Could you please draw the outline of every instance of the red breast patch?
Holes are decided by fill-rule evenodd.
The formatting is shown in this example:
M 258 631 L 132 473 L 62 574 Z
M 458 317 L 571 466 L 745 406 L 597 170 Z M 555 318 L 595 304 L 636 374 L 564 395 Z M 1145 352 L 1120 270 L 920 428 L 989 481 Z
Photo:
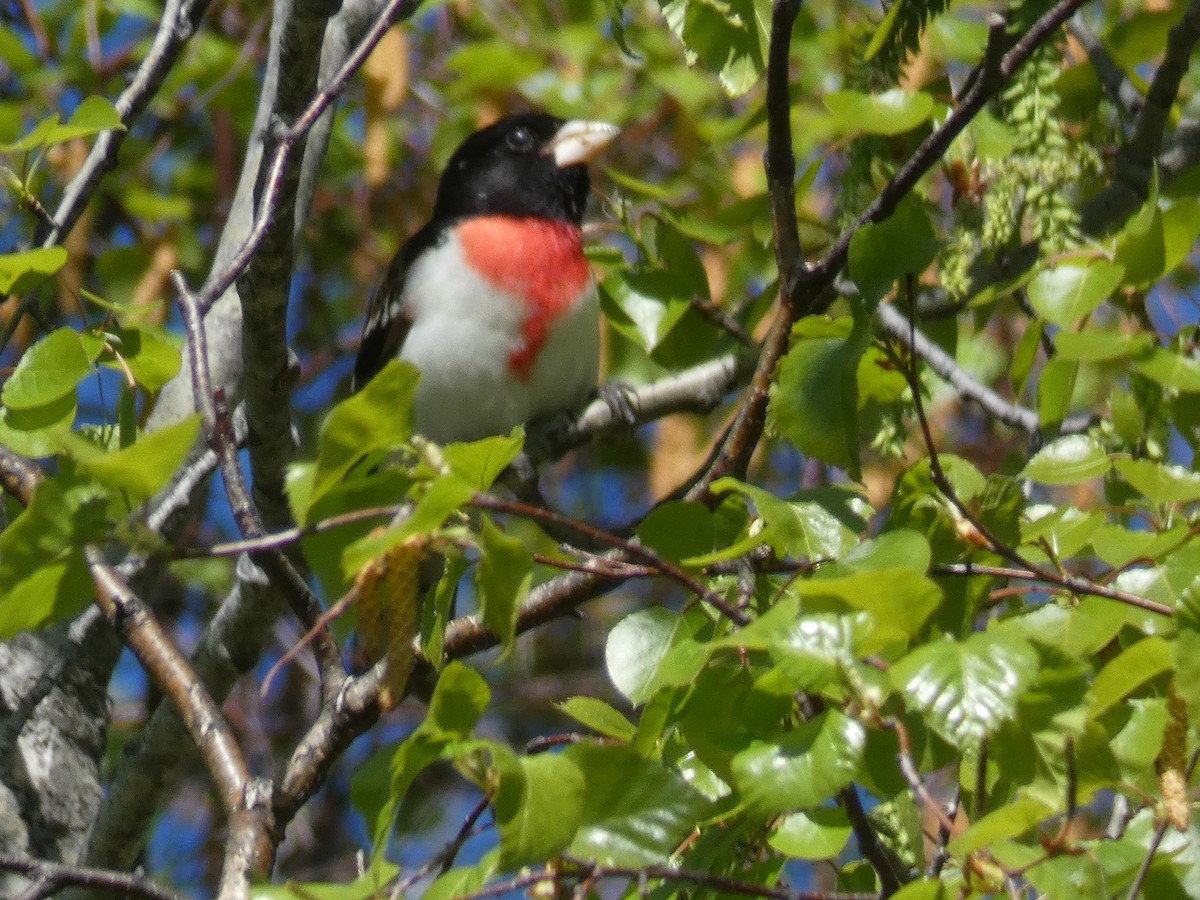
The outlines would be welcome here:
M 567 222 L 503 216 L 472 217 L 455 228 L 466 260 L 491 285 L 525 302 L 527 316 L 523 328 L 523 345 L 510 353 L 510 366 L 516 376 L 525 382 L 531 377 L 533 365 L 555 319 L 573 306 L 589 284 L 589 267 L 582 250 L 582 236 L 579 228 Z

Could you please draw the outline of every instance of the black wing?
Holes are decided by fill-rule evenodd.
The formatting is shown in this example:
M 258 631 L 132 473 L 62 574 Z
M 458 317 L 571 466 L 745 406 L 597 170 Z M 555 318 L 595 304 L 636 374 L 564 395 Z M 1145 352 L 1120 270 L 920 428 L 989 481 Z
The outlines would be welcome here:
M 409 239 L 394 256 L 381 283 L 369 302 L 361 340 L 353 371 L 352 390 L 357 392 L 400 351 L 413 322 L 404 306 L 404 289 L 410 267 L 419 254 L 437 243 L 437 232 L 427 225 Z

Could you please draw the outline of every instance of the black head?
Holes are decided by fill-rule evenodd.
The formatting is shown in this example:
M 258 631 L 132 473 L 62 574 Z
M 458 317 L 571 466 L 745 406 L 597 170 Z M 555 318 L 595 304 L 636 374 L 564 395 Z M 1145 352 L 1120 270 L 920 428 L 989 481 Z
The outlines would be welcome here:
M 614 137 L 618 129 L 602 122 L 567 121 L 545 114 L 519 114 L 505 117 L 468 137 L 453 154 L 440 180 L 434 218 L 449 220 L 480 214 L 543 217 L 581 223 L 590 184 L 586 163 Z

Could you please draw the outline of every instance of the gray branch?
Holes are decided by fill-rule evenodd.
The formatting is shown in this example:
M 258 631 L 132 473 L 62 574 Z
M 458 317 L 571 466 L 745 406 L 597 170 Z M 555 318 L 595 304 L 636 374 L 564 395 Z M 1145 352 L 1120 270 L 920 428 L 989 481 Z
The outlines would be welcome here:
M 65 189 L 53 218 L 53 224 L 41 243 L 44 248 L 57 244 L 71 229 L 99 186 L 104 175 L 116 165 L 119 150 L 133 124 L 146 108 L 170 72 L 187 42 L 197 31 L 211 0 L 167 0 L 163 15 L 148 53 L 127 87 L 114 103 L 124 128 L 106 131 L 99 135 L 83 165 Z
M 1163 59 L 1154 75 L 1132 134 L 1118 150 L 1112 183 L 1085 204 L 1082 214 L 1082 226 L 1088 234 L 1102 234 L 1125 221 L 1148 198 L 1151 178 L 1163 147 L 1172 108 L 1200 37 L 1200 0 L 1192 0 L 1180 21 L 1170 29 Z M 1193 132 L 1187 136 L 1194 142 L 1195 136 Z

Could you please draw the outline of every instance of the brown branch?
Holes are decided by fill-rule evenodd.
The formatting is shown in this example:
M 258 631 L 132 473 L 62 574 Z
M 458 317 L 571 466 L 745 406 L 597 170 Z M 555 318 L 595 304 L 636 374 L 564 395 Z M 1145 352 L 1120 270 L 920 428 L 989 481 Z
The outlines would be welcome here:
M 777 364 L 786 350 L 792 325 L 799 317 L 822 312 L 833 301 L 828 289 L 846 264 L 851 238 L 864 226 L 885 220 L 925 174 L 941 159 L 953 141 L 1044 41 L 1086 1 L 1082 0 L 1060 0 L 1005 53 L 1005 22 L 998 16 L 992 16 L 984 59 L 957 107 L 921 144 L 857 220 L 839 236 L 816 264 L 808 268 L 797 260 L 780 269 L 781 306 L 761 353 L 757 368 L 734 421 L 719 448 L 686 495 L 691 499 L 704 499 L 713 480 L 727 474 L 742 474 L 763 433 L 770 384 Z M 778 86 L 779 79 L 786 79 L 786 54 L 777 45 L 790 40 L 790 30 L 782 31 L 787 19 L 780 0 L 773 22 L 769 60 L 777 63 L 768 69 L 768 94 L 778 105 L 787 100 L 787 90 Z M 790 146 L 790 109 L 768 109 L 768 147 L 775 146 L 772 160 L 783 164 L 785 140 Z M 774 182 L 773 210 L 782 203 L 782 182 Z M 796 214 L 775 214 L 777 228 Z
M 837 799 L 845 811 L 858 844 L 860 853 L 870 863 L 880 881 L 881 889 L 879 898 L 888 898 L 901 888 L 907 879 L 895 869 L 895 861 L 886 850 L 868 817 L 855 787 L 851 785 L 837 794 Z
M 221 711 L 188 662 L 151 613 L 115 569 L 107 564 L 98 548 L 88 546 L 84 551 L 96 590 L 97 603 L 107 619 L 144 668 L 158 689 L 162 691 L 185 725 L 212 778 L 230 826 L 222 884 L 246 884 L 251 876 L 269 873 L 275 851 L 271 838 L 270 809 L 255 799 L 252 780 L 242 753 Z
M 961 397 L 975 402 L 990 416 L 998 421 L 1031 435 L 1039 434 L 1040 422 L 1036 411 L 1008 401 L 962 368 L 955 359 L 914 326 L 914 322 L 892 304 L 883 302 L 876 311 L 876 320 L 885 332 L 918 356 Z M 1091 426 L 1094 416 L 1086 413 L 1070 416 L 1059 428 L 1059 434 L 1072 434 L 1084 432 Z
M 38 890 L 38 894 L 27 893 L 16 900 L 23 900 L 27 897 L 52 895 L 67 885 L 77 885 L 119 892 L 125 896 L 146 898 L 146 900 L 184 900 L 184 895 L 158 884 L 143 876 L 103 869 L 72 865 L 41 859 L 0 853 L 0 871 L 22 874 L 35 882 L 31 890 Z
M 791 134 L 791 103 L 789 83 L 789 62 L 793 26 L 800 7 L 798 0 L 777 0 L 774 7 L 768 54 L 766 107 L 768 132 L 765 161 L 775 236 L 781 302 L 734 421 L 701 475 L 685 493 L 688 500 L 710 500 L 709 485 L 724 475 L 744 476 L 751 457 L 764 429 L 770 384 L 777 364 L 787 350 L 792 325 L 799 316 L 795 303 L 796 294 L 788 285 L 798 280 L 805 267 L 799 236 L 795 202 L 795 162 Z
M 196 295 L 197 304 L 203 314 L 222 295 L 247 268 L 260 247 L 277 212 L 277 204 L 289 158 L 296 146 L 325 110 L 345 88 L 351 78 L 392 25 L 411 16 L 418 6 L 418 0 L 390 0 L 371 27 L 331 81 L 317 93 L 291 125 L 283 127 L 277 134 L 274 153 L 263 180 L 253 225 L 234 255 L 222 269 L 211 274 Z
M 0 488 L 13 497 L 23 505 L 28 505 L 38 485 L 45 476 L 36 463 L 16 453 L 0 443 Z
M 767 79 L 765 104 L 768 123 L 767 147 L 764 161 L 771 206 L 777 265 L 782 284 L 790 283 L 795 269 L 804 265 L 795 202 L 795 182 L 796 166 L 791 135 L 791 103 L 789 70 L 791 39 L 795 21 L 801 6 L 800 0 L 776 0 L 773 11 L 768 54 Z M 791 296 L 785 291 L 785 299 Z
M 1170 606 L 1133 594 L 1106 586 L 1080 576 L 1032 567 L 999 567 L 968 562 L 957 564 L 931 565 L 930 572 L 935 575 L 966 576 L 984 575 L 1002 578 L 1050 584 L 1063 588 L 1072 593 L 1095 596 L 1123 603 L 1165 616 L 1175 616 L 1175 610 Z
M 593 542 L 615 548 L 626 556 L 640 558 L 717 610 L 729 620 L 740 626 L 749 624 L 748 616 L 728 603 L 683 569 L 643 545 L 623 538 L 583 522 L 542 507 L 537 507 L 520 501 L 504 499 L 484 494 L 477 494 L 469 503 L 475 508 L 515 515 L 578 533 Z
M 379 698 L 383 669 L 381 663 L 359 677 L 349 678 L 335 701 L 327 705 L 301 740 L 277 778 L 273 802 L 277 826 L 282 829 L 323 781 L 334 759 L 357 737 L 373 725 L 380 712 Z M 516 633 L 521 634 L 548 622 L 569 615 L 582 604 L 618 584 L 621 580 L 599 574 L 570 571 L 533 588 L 518 614 Z M 500 639 L 475 617 L 469 616 L 452 621 L 447 627 L 443 643 L 444 659 L 448 661 L 462 658 L 498 645 Z M 431 668 L 429 662 L 418 654 L 418 666 L 409 687 L 414 690 L 423 670 L 427 679 Z
M 1155 72 L 1130 137 L 1118 150 L 1111 185 L 1087 202 L 1083 212 L 1083 228 L 1087 233 L 1098 234 L 1121 222 L 1148 198 L 1152 173 L 1181 83 L 1188 70 L 1194 50 L 1200 41 L 1200 0 L 1192 0 L 1182 17 L 1169 31 L 1163 60 Z

